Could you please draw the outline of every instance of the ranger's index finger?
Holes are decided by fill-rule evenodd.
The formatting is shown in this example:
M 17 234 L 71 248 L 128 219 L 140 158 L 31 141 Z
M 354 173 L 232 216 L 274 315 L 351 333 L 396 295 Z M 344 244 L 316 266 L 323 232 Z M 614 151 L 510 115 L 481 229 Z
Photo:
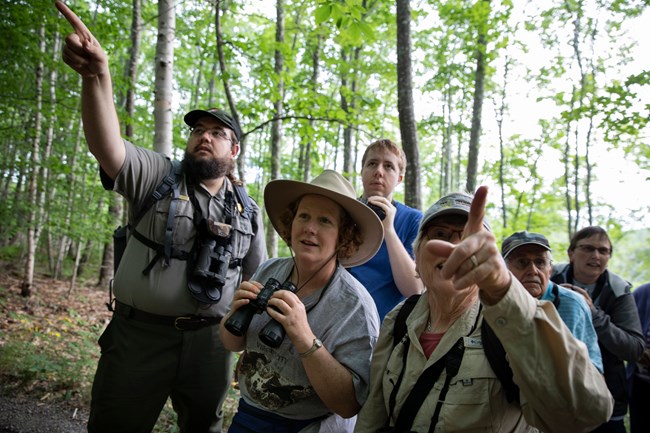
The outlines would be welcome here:
M 484 230 L 483 222 L 485 215 L 485 210 L 487 202 L 487 196 L 488 190 L 487 186 L 480 186 L 477 190 L 472 201 L 468 218 L 465 228 L 464 236 L 466 237 L 470 235 Z
M 59 0 L 54 3 L 56 7 L 71 25 L 73 27 L 74 31 L 82 40 L 85 39 L 89 40 L 92 39 L 92 35 L 90 31 L 80 19 L 66 4 Z

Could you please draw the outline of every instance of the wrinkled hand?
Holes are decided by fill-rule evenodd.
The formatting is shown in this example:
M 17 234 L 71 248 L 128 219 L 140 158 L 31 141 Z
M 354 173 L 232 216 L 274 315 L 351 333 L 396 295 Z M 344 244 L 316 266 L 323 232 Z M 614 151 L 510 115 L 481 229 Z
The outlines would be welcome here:
M 486 186 L 480 186 L 476 192 L 472 202 L 468 219 L 463 232 L 462 241 L 457 245 L 439 240 L 430 240 L 425 247 L 433 254 L 443 257 L 447 257 L 442 269 L 442 276 L 453 280 L 454 287 L 461 290 L 475 283 L 479 287 L 483 300 L 489 304 L 497 303 L 506 293 L 511 283 L 511 275 L 498 249 L 494 235 L 485 228 L 483 224 L 488 190 Z
M 394 230 L 394 220 L 396 212 L 396 207 L 392 204 L 390 200 L 382 196 L 371 196 L 367 198 L 368 202 L 379 207 L 384 211 L 386 215 L 382 222 L 385 231 Z
M 563 287 L 568 288 L 583 296 L 588 306 L 593 313 L 595 311 L 595 307 L 592 299 L 588 292 L 584 289 L 578 286 L 568 283 L 562 283 L 564 284 L 559 284 Z
M 299 353 L 304 351 L 311 347 L 313 341 L 314 335 L 308 322 L 305 306 L 295 293 L 287 290 L 277 290 L 269 300 L 267 311 L 270 316 L 282 325 L 286 332 L 288 337 L 296 348 Z
M 79 18 L 66 4 L 61 1 L 56 1 L 55 5 L 61 13 L 71 25 L 74 31 L 66 37 L 62 55 L 63 61 L 83 77 L 91 78 L 108 73 L 108 60 L 106 54 L 101 47 L 98 41 Z

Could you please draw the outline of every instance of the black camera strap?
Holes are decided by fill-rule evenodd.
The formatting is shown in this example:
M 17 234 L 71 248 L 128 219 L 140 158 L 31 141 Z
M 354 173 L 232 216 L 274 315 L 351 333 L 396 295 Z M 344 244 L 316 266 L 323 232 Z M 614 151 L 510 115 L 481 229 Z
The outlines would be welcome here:
M 461 363 L 464 352 L 464 342 L 462 336 L 452 347 L 448 352 L 421 374 L 405 401 L 399 414 L 395 424 L 394 430 L 398 432 L 409 432 L 415 417 L 427 396 L 442 373 L 446 368 L 446 377 L 445 382 L 439 396 L 437 405 L 432 420 L 429 431 L 432 432 L 437 423 L 441 407 L 445 399 L 451 381 L 457 373 Z
M 434 431 L 451 382 L 458 372 L 464 355 L 464 338 L 460 337 L 445 355 L 424 371 L 418 378 L 402 406 L 393 429 L 396 432 L 410 432 L 413 422 L 425 399 L 444 370 L 446 370 L 446 378 L 439 395 L 436 407 L 429 428 L 429 433 Z M 393 416 L 396 400 L 396 396 L 406 369 L 406 361 L 410 345 L 410 341 L 407 336 L 403 344 L 402 370 L 389 398 L 389 423 Z M 477 327 L 482 305 L 480 305 L 475 322 L 467 335 L 471 335 Z
M 225 197 L 223 218 L 223 222 L 226 224 L 231 225 L 232 219 L 233 218 L 235 205 L 233 192 L 226 188 Z M 187 190 L 189 197 L 194 209 L 195 219 L 198 223 L 196 224 L 197 228 L 204 219 L 203 212 L 196 196 L 194 185 L 188 182 L 187 186 Z
M 218 222 L 205 218 L 195 192 L 194 184 L 188 184 L 187 189 L 194 211 L 194 221 L 196 228 L 196 234 L 192 251 L 191 263 L 188 267 L 187 285 L 191 295 L 201 303 L 212 304 L 219 302 L 221 298 L 222 290 L 227 278 L 227 270 L 238 266 L 242 262 L 232 258 L 234 233 L 233 235 L 232 221 L 236 211 L 236 203 L 233 191 L 229 187 L 225 190 L 222 216 L 222 220 Z

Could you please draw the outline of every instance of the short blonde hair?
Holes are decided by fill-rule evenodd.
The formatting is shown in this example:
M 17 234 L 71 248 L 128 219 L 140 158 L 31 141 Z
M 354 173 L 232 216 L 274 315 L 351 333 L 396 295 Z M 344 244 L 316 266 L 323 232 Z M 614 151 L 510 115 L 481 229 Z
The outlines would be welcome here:
M 406 156 L 404 152 L 396 143 L 389 139 L 383 138 L 373 142 L 368 146 L 364 152 L 362 159 L 362 169 L 365 165 L 365 162 L 369 151 L 381 148 L 386 150 L 398 157 L 398 164 L 400 175 L 404 177 L 406 166 Z

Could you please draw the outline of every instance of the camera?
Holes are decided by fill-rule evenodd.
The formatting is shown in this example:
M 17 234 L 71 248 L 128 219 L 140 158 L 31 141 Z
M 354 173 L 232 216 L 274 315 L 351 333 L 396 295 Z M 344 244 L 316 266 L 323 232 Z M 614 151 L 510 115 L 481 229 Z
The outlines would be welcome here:
M 257 298 L 250 301 L 250 303 L 237 310 L 225 323 L 225 328 L 234 335 L 239 336 L 243 336 L 246 332 L 255 314 L 260 314 L 265 311 L 268 306 L 268 301 L 275 292 L 279 290 L 288 290 L 295 293 L 297 289 L 295 285 L 288 280 L 283 284 L 274 278 L 270 278 L 258 294 Z M 278 347 L 281 343 L 285 336 L 285 330 L 276 320 L 272 319 L 262 329 L 259 335 L 261 340 L 270 347 Z
M 367 198 L 363 197 L 358 200 L 363 203 L 376 213 L 379 218 L 379 219 L 383 221 L 386 216 L 385 212 L 382 208 L 378 206 L 368 202 Z
M 198 253 L 194 268 L 188 277 L 188 287 L 192 295 L 200 301 L 204 303 L 216 303 L 220 301 L 221 297 L 222 289 L 226 281 L 226 277 L 232 255 L 232 247 L 229 240 L 216 239 L 211 237 L 202 237 L 196 241 L 199 242 Z

